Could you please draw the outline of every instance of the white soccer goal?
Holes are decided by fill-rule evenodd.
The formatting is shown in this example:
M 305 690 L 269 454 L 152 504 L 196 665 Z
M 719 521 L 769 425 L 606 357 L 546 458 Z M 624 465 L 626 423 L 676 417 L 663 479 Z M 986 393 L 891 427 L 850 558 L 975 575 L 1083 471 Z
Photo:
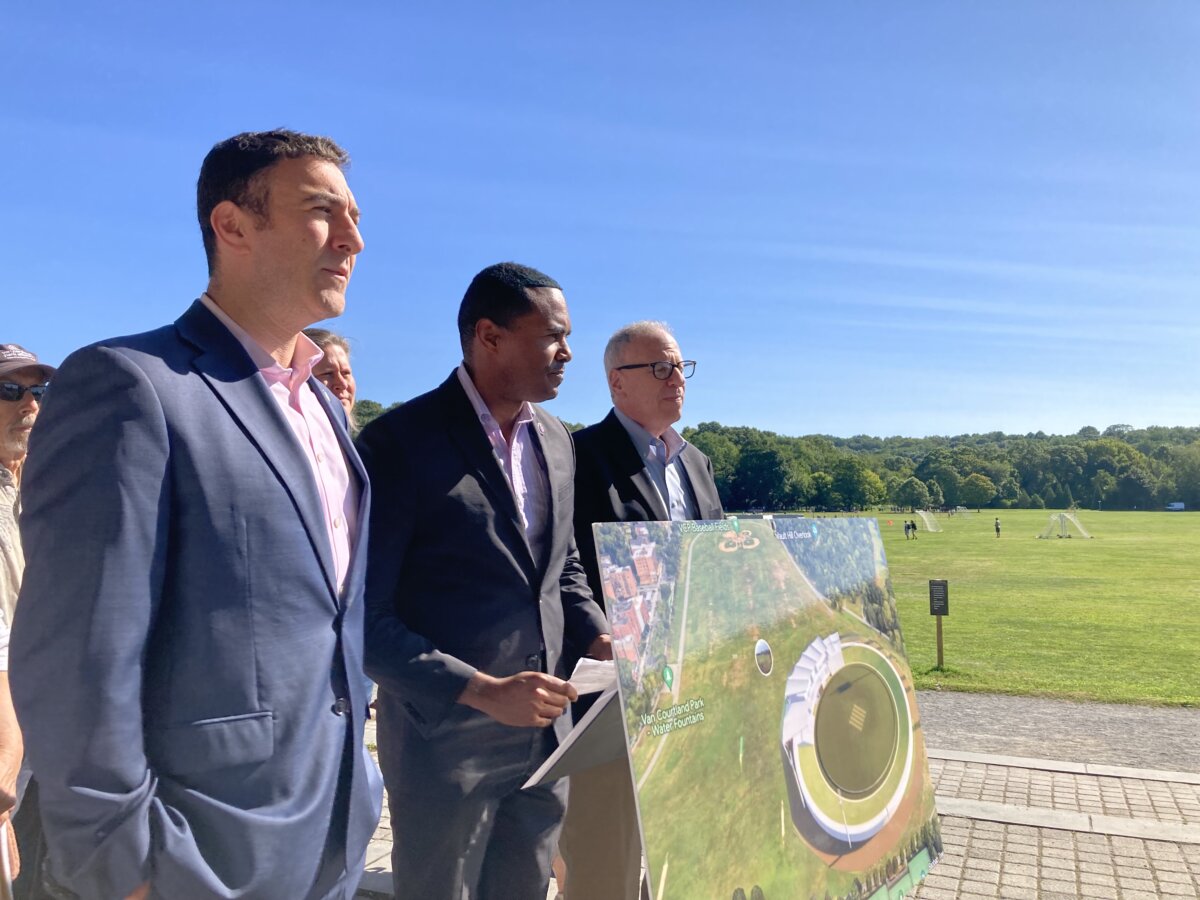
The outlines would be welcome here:
M 1079 537 L 1089 539 L 1093 537 L 1080 522 L 1077 516 L 1072 512 L 1062 512 L 1051 514 L 1047 525 L 1038 536 L 1039 539 Z
M 941 526 L 937 523 L 936 519 L 932 513 L 924 510 L 917 510 L 917 513 L 921 518 L 927 531 L 932 532 L 942 532 Z

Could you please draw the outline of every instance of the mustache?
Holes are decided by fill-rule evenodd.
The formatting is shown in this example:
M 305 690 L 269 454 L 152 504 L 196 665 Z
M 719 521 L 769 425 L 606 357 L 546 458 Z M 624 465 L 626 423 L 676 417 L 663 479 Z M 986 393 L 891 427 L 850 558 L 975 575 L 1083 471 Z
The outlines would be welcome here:
M 18 427 L 31 427 L 34 425 L 36 418 L 36 413 L 24 416 L 17 424 Z

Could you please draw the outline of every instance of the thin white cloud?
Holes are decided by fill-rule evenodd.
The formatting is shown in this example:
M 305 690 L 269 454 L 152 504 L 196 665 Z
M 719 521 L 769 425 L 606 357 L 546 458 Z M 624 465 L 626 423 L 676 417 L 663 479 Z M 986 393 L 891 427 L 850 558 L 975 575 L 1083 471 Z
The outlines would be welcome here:
M 984 258 L 866 247 L 812 243 L 761 242 L 744 248 L 767 256 L 903 269 L 983 276 L 1002 279 L 1073 285 L 1105 290 L 1132 290 L 1181 292 L 1200 288 L 1200 278 L 1166 277 L 1151 274 L 1077 265 L 1060 265 L 1014 260 Z
M 817 312 L 805 316 L 806 326 L 811 328 L 846 329 L 853 334 L 868 330 L 909 333 L 971 335 L 997 339 L 1004 338 L 1041 339 L 1078 344 L 1115 345 L 1167 348 L 1172 346 L 1193 347 L 1196 340 L 1200 340 L 1200 325 L 1186 325 L 1165 329 L 1161 324 L 1130 320 L 1119 327 L 1086 321 L 1064 322 L 1058 325 L 1038 325 L 952 317 L 933 321 L 925 319 L 919 321 L 903 318 L 883 318 L 876 316 L 827 316 Z

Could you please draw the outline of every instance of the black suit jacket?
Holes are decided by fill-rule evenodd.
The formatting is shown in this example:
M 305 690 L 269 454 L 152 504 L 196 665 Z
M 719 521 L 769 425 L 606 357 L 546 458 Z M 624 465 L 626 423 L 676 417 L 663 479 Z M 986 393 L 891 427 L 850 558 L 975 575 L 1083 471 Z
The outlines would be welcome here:
M 604 602 L 591 524 L 602 522 L 668 521 L 669 515 L 637 449 L 613 410 L 602 421 L 573 434 L 577 458 L 575 485 L 575 531 L 581 560 L 597 602 Z M 724 515 L 714 479 L 711 462 L 703 452 L 688 443 L 680 458 L 691 485 L 700 519 L 721 519 Z
M 564 636 L 584 648 L 609 628 L 600 608 L 592 599 L 572 536 L 574 453 L 569 434 L 559 420 L 535 406 L 535 432 L 546 463 L 550 503 L 545 560 L 535 560 L 527 542 L 514 497 L 481 424 L 455 372 L 441 386 L 380 417 L 365 428 L 358 442 L 374 491 L 366 589 L 366 672 L 380 685 L 379 724 L 381 762 L 386 775 L 396 771 L 408 783 L 452 783 L 465 790 L 501 766 L 529 756 L 530 730 L 502 725 L 456 701 L 476 670 L 500 677 L 531 669 L 567 678 L 562 652 Z M 560 738 L 571 729 L 568 715 L 552 726 Z

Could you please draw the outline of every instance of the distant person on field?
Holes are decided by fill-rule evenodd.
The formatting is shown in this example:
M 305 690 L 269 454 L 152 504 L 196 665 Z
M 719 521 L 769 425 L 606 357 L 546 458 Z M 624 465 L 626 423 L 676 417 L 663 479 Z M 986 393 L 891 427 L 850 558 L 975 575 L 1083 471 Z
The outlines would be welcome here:
M 999 518 L 995 518 L 994 526 L 996 538 L 999 539 L 1001 534 L 1001 524 Z
M 681 418 L 687 378 L 694 372 L 696 362 L 683 359 L 677 342 L 664 322 L 641 321 L 621 328 L 608 341 L 603 360 L 614 409 L 600 422 L 573 434 L 578 464 L 575 479 L 575 536 L 593 595 L 600 601 L 604 594 L 591 524 L 601 522 L 709 520 L 724 518 L 710 460 L 671 427 Z M 571 775 L 569 806 L 559 847 L 567 863 L 569 900 L 632 900 L 637 897 L 642 856 L 633 788 L 627 759 L 621 759 Z
M 327 387 L 339 401 L 346 413 L 351 435 L 357 434 L 358 428 L 354 413 L 354 406 L 356 398 L 356 382 L 351 368 L 349 343 L 345 337 L 326 329 L 314 327 L 303 330 L 303 334 L 313 341 L 324 354 L 322 358 L 313 368 L 312 375 Z

